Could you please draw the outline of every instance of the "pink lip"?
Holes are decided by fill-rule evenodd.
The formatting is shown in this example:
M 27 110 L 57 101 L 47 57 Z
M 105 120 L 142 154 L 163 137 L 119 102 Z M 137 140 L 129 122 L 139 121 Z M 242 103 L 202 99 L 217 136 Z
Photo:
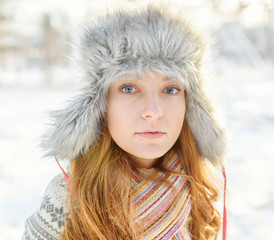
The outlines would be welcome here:
M 143 132 L 136 132 L 136 134 L 142 137 L 150 139 L 156 139 L 162 137 L 165 133 L 166 132 L 156 131 L 147 131 Z

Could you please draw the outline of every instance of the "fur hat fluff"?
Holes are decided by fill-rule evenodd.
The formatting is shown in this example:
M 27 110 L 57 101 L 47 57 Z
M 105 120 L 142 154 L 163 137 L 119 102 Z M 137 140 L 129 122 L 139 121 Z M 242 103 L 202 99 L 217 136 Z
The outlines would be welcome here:
M 174 77 L 182 80 L 186 88 L 187 104 L 186 119 L 194 137 L 200 154 L 211 161 L 215 165 L 221 164 L 225 145 L 225 138 L 224 129 L 220 127 L 215 118 L 213 109 L 202 87 L 204 79 L 201 73 L 201 68 L 207 44 L 203 37 L 182 18 L 170 13 L 166 9 L 150 5 L 141 9 L 135 10 L 120 10 L 100 17 L 86 26 L 76 48 L 77 53 L 75 60 L 83 74 L 82 78 L 86 85 L 78 96 L 71 100 L 65 108 L 52 113 L 52 126 L 44 136 L 42 142 L 42 146 L 47 152 L 48 156 L 52 155 L 62 159 L 72 160 L 80 154 L 85 154 L 93 143 L 99 137 L 106 118 L 106 109 L 108 88 L 118 78 L 124 76 L 132 76 L 148 72 L 155 71 L 170 77 Z

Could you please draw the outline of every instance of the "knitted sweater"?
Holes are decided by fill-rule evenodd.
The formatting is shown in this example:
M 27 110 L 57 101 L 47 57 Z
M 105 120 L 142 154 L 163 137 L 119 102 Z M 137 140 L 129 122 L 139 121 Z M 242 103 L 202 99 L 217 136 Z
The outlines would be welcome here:
M 135 217 L 138 228 L 139 235 L 138 239 L 142 240 L 159 239 L 172 239 L 187 240 L 191 239 L 185 224 L 191 208 L 191 198 L 189 194 L 188 184 L 182 176 L 164 173 L 153 168 L 148 171 L 143 170 L 132 172 L 132 182 L 134 201 L 137 215 Z M 67 184 L 65 178 L 60 174 L 55 177 L 50 183 L 47 188 L 41 204 L 37 211 L 26 220 L 25 231 L 22 240 L 42 240 L 47 239 L 56 240 L 60 238 L 60 235 L 69 216 L 69 213 L 65 203 L 66 198 Z M 177 155 L 173 154 L 164 165 L 170 170 L 184 172 Z
M 62 174 L 58 174 L 55 178 L 51 180 L 46 190 L 41 204 L 37 211 L 26 220 L 25 227 L 25 231 L 22 240 L 55 240 L 59 239 L 61 233 L 64 228 L 65 223 L 69 215 L 68 209 L 66 208 L 65 203 L 67 187 L 67 184 Z

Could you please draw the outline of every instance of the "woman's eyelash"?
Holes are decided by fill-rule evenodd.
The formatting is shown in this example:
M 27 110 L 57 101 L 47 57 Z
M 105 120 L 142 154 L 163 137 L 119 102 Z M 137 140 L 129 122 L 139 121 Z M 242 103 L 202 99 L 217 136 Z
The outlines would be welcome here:
M 122 84 L 119 88 L 119 90 L 123 92 L 123 93 L 127 93 L 128 94 L 136 92 L 138 89 L 134 84 L 130 83 L 124 83 L 126 84 Z M 166 93 L 171 94 L 176 94 L 177 92 L 181 92 L 181 88 L 179 86 L 175 86 L 171 85 L 173 86 L 168 86 L 164 88 L 164 90 Z M 173 90 L 175 90 L 175 93 L 173 93 L 172 89 Z M 169 90 L 171 91 L 167 92 L 165 91 Z
M 132 84 L 122 84 L 124 85 L 120 86 L 119 90 L 120 88 L 120 92 L 121 91 L 125 93 L 132 93 L 136 91 L 137 87 L 136 87 Z
M 180 88 L 176 86 L 169 86 L 165 88 L 165 93 L 170 94 L 176 94 L 177 92 L 181 92 L 181 88 Z M 175 90 L 175 93 L 172 91 Z M 167 92 L 168 91 L 170 92 Z
M 177 86 L 170 86 L 166 88 L 173 88 L 177 90 L 177 91 L 181 91 L 181 88 Z
M 168 89 L 174 89 L 179 92 L 183 91 L 182 90 L 182 88 L 176 85 L 173 85 L 166 87 L 165 90 Z

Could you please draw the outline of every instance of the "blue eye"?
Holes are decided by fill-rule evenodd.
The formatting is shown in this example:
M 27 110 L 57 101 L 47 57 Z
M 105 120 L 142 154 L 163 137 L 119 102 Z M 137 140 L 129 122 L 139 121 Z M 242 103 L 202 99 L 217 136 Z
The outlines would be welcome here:
M 125 86 L 127 87 L 123 87 L 122 90 L 123 92 L 128 93 L 134 93 L 132 92 L 136 91 L 134 87 L 130 86 Z
M 168 88 L 164 91 L 168 94 L 175 94 L 178 90 L 173 87 L 169 87 L 171 88 Z

